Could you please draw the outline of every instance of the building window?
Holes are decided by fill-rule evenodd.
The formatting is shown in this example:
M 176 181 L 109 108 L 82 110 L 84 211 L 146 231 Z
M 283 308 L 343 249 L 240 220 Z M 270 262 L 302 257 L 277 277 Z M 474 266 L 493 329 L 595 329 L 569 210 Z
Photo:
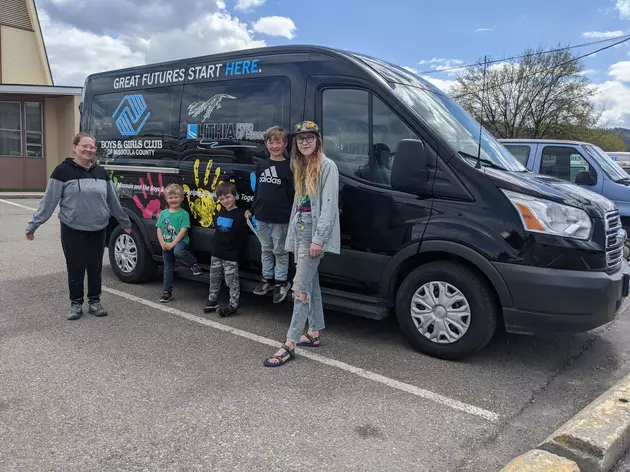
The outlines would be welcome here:
M 5 156 L 20 157 L 24 156 L 40 158 L 44 157 L 43 148 L 43 104 L 40 102 L 0 102 L 0 156 Z
M 14 156 L 18 157 L 22 156 L 21 117 L 21 102 L 0 102 L 0 155 L 7 156 Z
M 38 102 L 24 102 L 25 114 L 26 139 L 27 157 L 43 157 L 43 110 L 42 103 Z

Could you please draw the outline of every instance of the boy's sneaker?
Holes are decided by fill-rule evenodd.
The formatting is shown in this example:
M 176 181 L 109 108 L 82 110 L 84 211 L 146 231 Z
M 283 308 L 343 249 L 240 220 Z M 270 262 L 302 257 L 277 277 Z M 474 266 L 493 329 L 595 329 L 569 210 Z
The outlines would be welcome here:
M 169 292 L 165 291 L 164 291 L 160 299 L 159 300 L 160 303 L 167 303 L 171 300 L 172 296 Z
M 76 303 L 72 303 L 68 312 L 67 319 L 68 320 L 77 320 L 81 317 L 83 313 L 83 309 L 81 304 Z
M 217 301 L 215 301 L 209 300 L 205 306 L 204 309 L 204 313 L 210 313 L 216 311 L 219 307 L 219 305 Z
M 237 307 L 233 307 L 230 305 L 226 306 L 228 307 L 223 307 L 218 310 L 218 312 L 219 316 L 223 317 L 227 317 L 232 316 L 237 313 L 238 308 Z
M 283 302 L 287 297 L 290 291 L 291 286 L 291 282 L 280 282 L 275 285 L 274 290 L 273 303 L 279 304 Z
M 95 316 L 100 317 L 107 316 L 108 314 L 102 306 L 100 302 L 92 302 L 90 303 L 89 304 L 89 313 Z
M 193 275 L 198 276 L 202 275 L 203 273 L 202 269 L 201 268 L 198 264 L 194 264 L 191 268 Z
M 274 289 L 274 287 L 271 281 L 263 278 L 261 282 L 257 285 L 253 292 L 253 294 L 261 296 L 263 296 Z

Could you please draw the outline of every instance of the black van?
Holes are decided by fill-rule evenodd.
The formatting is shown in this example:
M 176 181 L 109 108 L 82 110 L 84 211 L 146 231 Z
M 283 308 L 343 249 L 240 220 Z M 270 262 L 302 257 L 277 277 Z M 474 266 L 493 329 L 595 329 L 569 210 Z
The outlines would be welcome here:
M 625 239 L 616 207 L 607 199 L 569 183 L 530 172 L 448 96 L 429 83 L 398 66 L 368 56 L 320 47 L 294 46 L 248 50 L 94 74 L 85 81 L 80 128 L 96 136 L 100 162 L 106 166 L 118 188 L 120 198 L 135 226 L 129 236 L 113 221 L 109 231 L 109 255 L 113 269 L 123 282 L 138 283 L 153 277 L 162 258 L 154 224 L 164 204 L 163 187 L 178 181 L 186 190 L 185 206 L 194 219 L 190 243 L 202 263 L 209 261 L 209 242 L 216 213 L 214 190 L 219 182 L 232 179 L 240 192 L 239 206 L 249 208 L 256 182 L 252 177 L 257 161 L 266 158 L 263 131 L 274 124 L 289 130 L 293 124 L 309 118 L 321 125 L 326 153 L 339 167 L 342 244 L 341 255 L 326 255 L 319 269 L 326 307 L 379 320 L 393 311 L 405 336 L 418 350 L 444 359 L 461 359 L 483 348 L 500 324 L 510 332 L 528 334 L 590 330 L 613 320 L 628 294 L 629 267 L 621 255 Z M 243 281 L 259 281 L 259 243 L 253 233 L 242 266 Z

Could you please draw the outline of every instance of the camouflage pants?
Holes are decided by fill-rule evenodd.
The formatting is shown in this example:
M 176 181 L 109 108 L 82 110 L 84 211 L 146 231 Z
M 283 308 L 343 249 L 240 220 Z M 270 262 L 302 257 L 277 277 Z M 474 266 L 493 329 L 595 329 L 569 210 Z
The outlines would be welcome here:
M 209 301 L 217 301 L 222 284 L 224 279 L 229 290 L 229 294 L 230 298 L 229 305 L 235 308 L 239 308 L 240 288 L 239 270 L 237 262 L 224 260 L 212 256 L 211 261 L 209 280 L 210 284 L 209 291 Z

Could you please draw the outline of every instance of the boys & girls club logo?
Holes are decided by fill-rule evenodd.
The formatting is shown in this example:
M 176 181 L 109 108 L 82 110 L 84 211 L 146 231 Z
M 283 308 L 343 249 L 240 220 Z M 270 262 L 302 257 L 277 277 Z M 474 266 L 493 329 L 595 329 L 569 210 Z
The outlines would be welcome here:
M 140 93 L 135 95 L 125 95 L 111 117 L 115 119 L 116 126 L 122 136 L 137 136 L 140 132 L 147 121 L 151 114 L 148 110 L 148 107 L 144 98 Z

